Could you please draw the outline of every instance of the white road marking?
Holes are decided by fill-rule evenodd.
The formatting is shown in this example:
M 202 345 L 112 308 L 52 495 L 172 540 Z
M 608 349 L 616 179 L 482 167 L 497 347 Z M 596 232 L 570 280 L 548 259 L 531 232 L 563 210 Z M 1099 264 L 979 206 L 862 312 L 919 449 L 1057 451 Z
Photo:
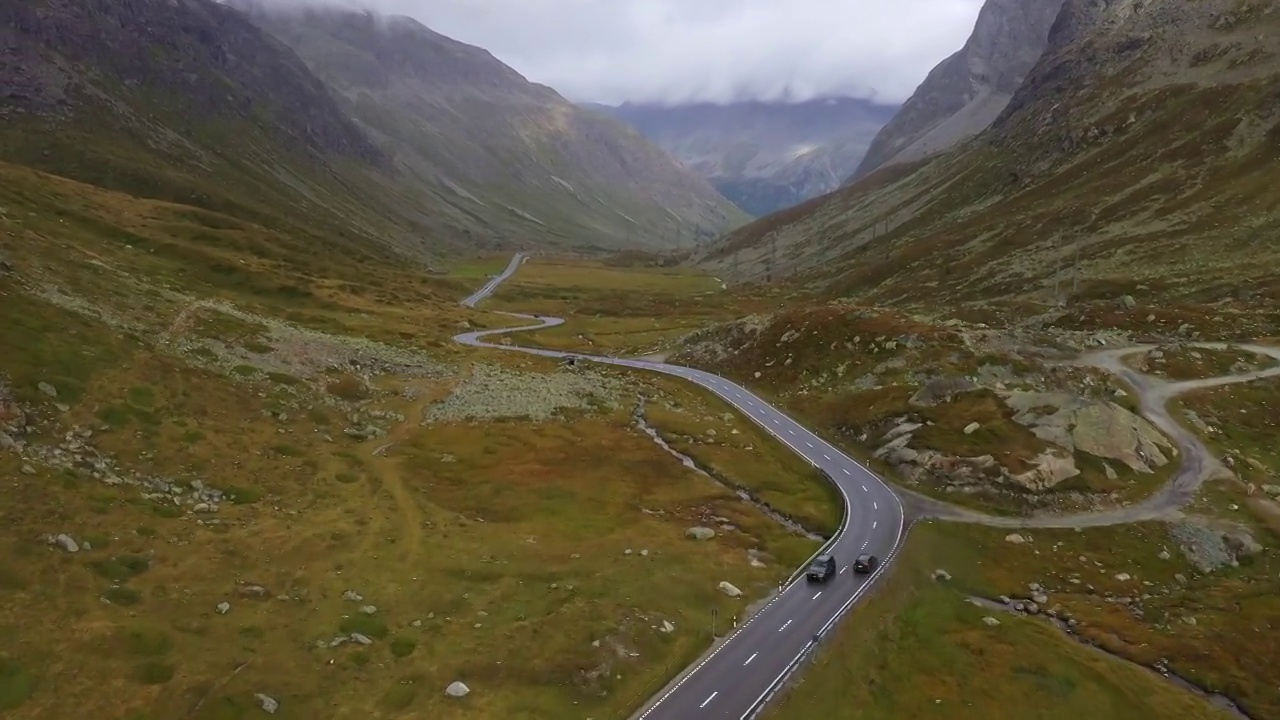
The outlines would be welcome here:
M 878 521 L 873 521 L 873 530 L 877 528 L 878 524 Z
M 865 492 L 869 492 L 868 488 L 864 485 L 863 484 L 862 488 L 864 491 Z
M 873 501 L 873 508 L 874 510 L 878 510 L 878 503 Z
M 842 468 L 843 472 L 847 475 L 851 475 L 851 472 L 846 468 Z
M 705 708 L 718 693 L 718 691 L 714 691 L 700 706 L 700 708 Z
M 795 431 L 792 429 L 788 429 L 789 434 L 793 435 L 793 436 L 795 435 Z
M 753 660 L 757 657 L 758 653 L 753 653 L 743 664 L 744 666 L 749 664 Z
M 839 573 L 842 574 L 848 569 L 848 566 L 845 566 L 840 569 Z M 864 547 L 865 549 L 865 544 Z
M 779 632 L 783 631 L 788 626 L 791 624 L 792 620 L 788 620 L 779 628 Z
M 819 591 L 813 596 L 812 600 L 816 600 L 822 593 L 822 591 Z
M 823 456 L 826 460 L 831 461 L 832 459 L 829 455 L 825 454 Z
M 805 443 L 810 449 L 814 449 L 814 445 L 810 442 L 806 440 Z

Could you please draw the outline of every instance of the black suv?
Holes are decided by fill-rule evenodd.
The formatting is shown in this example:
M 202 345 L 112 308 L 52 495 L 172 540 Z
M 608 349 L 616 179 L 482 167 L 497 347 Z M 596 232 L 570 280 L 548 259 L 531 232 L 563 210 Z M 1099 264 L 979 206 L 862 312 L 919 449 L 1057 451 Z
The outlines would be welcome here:
M 825 582 L 834 576 L 837 572 L 836 561 L 832 555 L 827 554 L 818 556 L 809 567 L 806 573 L 807 581 Z
M 879 561 L 875 555 L 867 554 L 861 554 L 854 561 L 853 568 L 856 573 L 865 574 L 871 573 L 877 568 Z

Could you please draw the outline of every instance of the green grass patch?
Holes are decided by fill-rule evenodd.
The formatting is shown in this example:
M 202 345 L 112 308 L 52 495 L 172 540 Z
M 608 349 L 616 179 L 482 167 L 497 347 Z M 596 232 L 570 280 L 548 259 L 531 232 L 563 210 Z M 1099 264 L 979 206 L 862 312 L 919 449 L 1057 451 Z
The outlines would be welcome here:
M 381 709 L 387 712 L 400 712 L 409 708 L 417 696 L 418 690 L 415 684 L 397 684 L 388 689 L 380 698 L 378 704 Z
M 134 589 L 122 586 L 111 586 L 100 595 L 105 599 L 114 604 L 128 607 L 136 605 L 141 602 L 142 598 L 141 593 Z
M 144 556 L 129 554 L 124 554 L 105 559 L 92 560 L 87 564 L 89 568 L 99 575 L 115 582 L 123 582 L 135 576 L 146 572 L 150 567 L 150 561 Z
M 390 644 L 390 648 L 392 655 L 398 658 L 404 658 L 410 656 L 415 651 L 417 644 L 416 639 L 403 635 L 394 637 Z
M 24 666 L 14 659 L 0 656 L 0 711 L 15 710 L 24 704 L 34 693 L 37 684 L 36 679 Z
M 343 619 L 339 626 L 340 632 L 348 634 L 353 633 L 358 633 L 371 638 L 382 639 L 388 635 L 389 631 L 387 624 L 382 618 L 375 615 L 366 615 L 361 613 Z
M 134 675 L 135 680 L 141 684 L 148 685 L 156 685 L 168 683 L 173 677 L 175 673 L 175 667 L 169 662 L 157 660 L 149 660 L 135 666 Z

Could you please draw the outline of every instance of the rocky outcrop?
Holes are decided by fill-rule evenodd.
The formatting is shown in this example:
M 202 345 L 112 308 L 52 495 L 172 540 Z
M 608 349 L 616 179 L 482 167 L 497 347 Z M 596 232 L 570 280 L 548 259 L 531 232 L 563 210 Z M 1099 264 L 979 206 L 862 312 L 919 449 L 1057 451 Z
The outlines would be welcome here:
M 988 0 L 981 11 L 973 32 L 963 49 L 946 59 L 933 70 L 895 117 L 876 137 L 851 180 L 857 180 L 886 165 L 915 161 L 946 150 L 986 129 L 1002 112 L 1046 48 L 1051 27 L 1063 4 L 1063 0 Z
M 1121 462 L 1135 472 L 1149 474 L 1168 463 L 1177 450 L 1150 422 L 1109 401 L 1086 398 L 1069 393 L 1006 391 L 998 394 L 1015 413 L 1013 420 L 1029 428 L 1047 447 L 1029 462 L 1032 468 L 1016 472 L 990 456 L 956 457 L 931 449 L 910 447 L 917 432 L 927 426 L 909 417 L 901 419 L 880 438 L 876 457 L 894 466 L 910 482 L 927 482 L 953 490 L 974 491 L 1004 484 L 1032 492 L 1045 492 L 1081 474 L 1074 455 L 1078 451 L 1103 459 Z M 926 408 L 971 385 L 966 379 L 945 379 L 928 382 L 913 398 L 911 404 Z M 1116 472 L 1108 466 L 1109 477 Z
M 1148 473 L 1167 464 L 1177 451 L 1170 441 L 1145 419 L 1112 402 L 1087 399 L 1062 393 L 1012 392 L 1005 395 L 1006 403 L 1017 412 L 1013 420 L 1028 427 L 1041 439 L 1070 451 L 1079 450 L 1100 458 L 1121 462 L 1135 472 Z

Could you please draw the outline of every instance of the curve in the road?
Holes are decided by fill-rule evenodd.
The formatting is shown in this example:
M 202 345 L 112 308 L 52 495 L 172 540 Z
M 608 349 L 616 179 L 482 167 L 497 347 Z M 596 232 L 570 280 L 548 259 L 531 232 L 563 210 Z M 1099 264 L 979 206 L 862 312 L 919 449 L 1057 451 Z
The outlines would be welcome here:
M 906 527 L 903 506 L 892 489 L 875 474 L 792 419 L 742 387 L 712 373 L 672 364 L 484 342 L 483 337 L 542 329 L 562 324 L 563 319 L 513 313 L 502 314 L 538 322 L 527 326 L 474 331 L 457 335 L 454 340 L 464 345 L 505 350 L 553 358 L 575 358 L 680 377 L 711 391 L 817 468 L 837 487 L 845 503 L 843 522 L 837 532 L 818 552 L 831 552 L 840 564 L 839 574 L 823 586 L 807 583 L 801 567 L 768 603 L 640 710 L 636 720 L 719 718 L 742 720 L 756 716 L 816 645 L 885 572 L 901 546 Z M 461 303 L 473 309 L 516 272 L 527 256 L 517 253 L 506 268 Z M 880 569 L 868 576 L 855 574 L 850 567 L 854 558 L 865 551 L 881 557 Z

